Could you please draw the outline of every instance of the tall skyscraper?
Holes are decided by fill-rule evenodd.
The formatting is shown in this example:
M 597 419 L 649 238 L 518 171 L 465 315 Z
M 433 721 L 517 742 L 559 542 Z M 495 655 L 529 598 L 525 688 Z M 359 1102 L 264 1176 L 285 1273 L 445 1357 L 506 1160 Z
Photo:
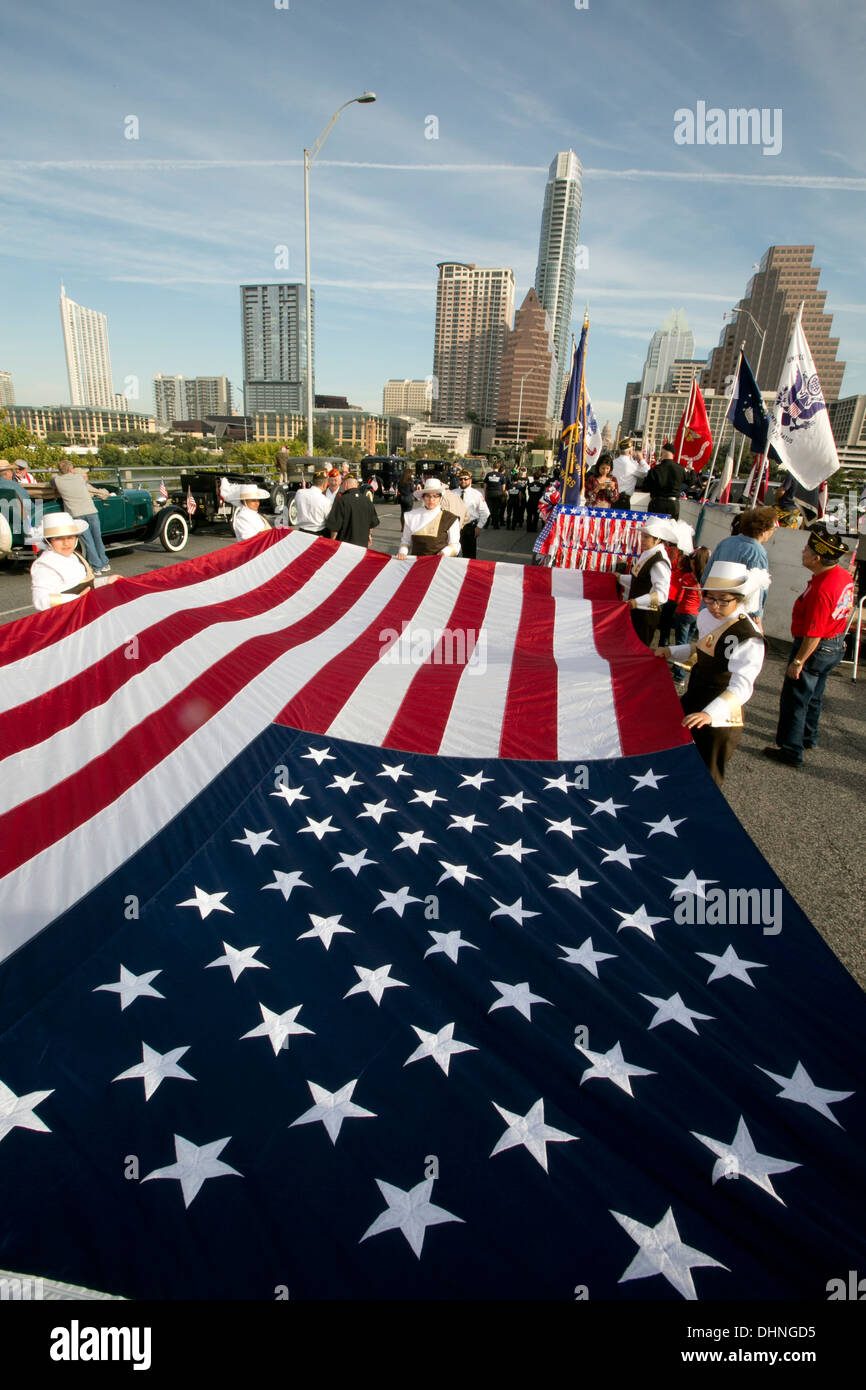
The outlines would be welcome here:
M 306 378 L 307 328 L 304 284 L 294 283 L 244 285 L 240 286 L 241 300 L 245 413 L 271 410 L 298 412 L 306 410 Z M 315 294 L 311 291 L 313 362 L 315 349 Z
M 169 375 L 158 373 L 154 375 L 154 387 L 155 417 L 159 424 L 170 424 L 175 420 L 191 418 L 187 415 L 186 402 L 186 378 L 182 375 Z
M 432 412 L 432 402 L 433 392 L 432 379 L 388 379 L 383 389 L 383 416 L 406 416 L 420 420 L 429 420 Z
M 492 427 L 496 424 L 501 357 L 506 332 L 513 319 L 514 285 L 513 270 L 504 268 L 479 268 L 475 264 L 439 263 L 434 351 L 434 385 L 433 418 L 436 423 L 456 425 L 474 417 L 481 426 Z
M 552 326 L 555 358 L 552 368 L 552 398 L 554 416 L 560 417 L 566 383 L 571 367 L 570 336 L 582 195 L 582 165 L 572 150 L 558 153 L 550 165 L 544 200 L 537 266 L 534 287 L 542 308 L 549 314 Z
M 0 408 L 11 406 L 15 406 L 15 395 L 11 375 L 5 371 L 0 371 Z
M 745 313 L 737 314 L 723 329 L 718 345 L 711 353 L 702 385 L 724 391 L 726 381 L 735 371 L 741 343 L 762 390 L 777 390 L 797 314 L 803 302 L 803 328 L 811 350 L 825 399 L 829 402 L 838 398 L 846 364 L 836 359 L 840 340 L 831 336 L 832 315 L 824 311 L 826 292 L 817 289 L 821 269 L 812 265 L 814 245 L 768 247 L 737 308 L 748 310 L 766 336 L 762 352 L 760 334 Z
M 652 335 L 642 376 L 636 426 L 642 428 L 646 420 L 648 396 L 653 393 L 666 391 L 674 363 L 693 358 L 695 345 L 694 336 L 689 328 L 684 311 L 680 309 L 669 313 L 661 328 Z
M 115 392 L 113 388 L 106 316 L 102 313 L 79 305 L 66 296 L 65 287 L 61 284 L 60 308 L 69 383 L 71 405 L 113 409 L 115 405 Z
M 502 355 L 496 430 L 497 437 L 504 440 L 518 440 L 526 441 L 548 431 L 552 411 L 551 388 L 551 371 L 553 359 L 552 327 L 549 316 L 540 304 L 534 289 L 530 289 L 515 316 L 513 329 L 507 333 Z
M 224 416 L 232 414 L 232 387 L 226 376 L 186 378 L 182 375 L 168 375 L 157 373 L 154 378 L 155 415 L 158 422 L 170 424 L 173 420 L 190 419 L 200 419 L 210 416 Z

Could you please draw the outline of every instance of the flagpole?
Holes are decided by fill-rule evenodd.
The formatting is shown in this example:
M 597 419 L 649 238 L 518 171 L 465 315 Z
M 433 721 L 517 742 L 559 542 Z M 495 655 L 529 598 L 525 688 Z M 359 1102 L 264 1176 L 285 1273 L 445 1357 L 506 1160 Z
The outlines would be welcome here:
M 679 441 L 677 451 L 677 464 L 681 464 L 681 454 L 683 441 L 686 430 L 691 427 L 693 411 L 694 410 L 696 378 L 693 377 L 690 389 L 689 398 L 686 409 L 686 414 L 681 423 L 681 429 L 679 432 Z
M 584 327 L 584 340 L 583 368 L 580 389 L 580 396 L 579 409 L 581 425 L 580 433 L 581 445 L 579 505 L 585 506 L 585 465 L 587 420 L 586 419 L 586 393 L 585 388 L 588 351 L 588 333 L 589 323 L 588 304 L 585 304 Z
M 724 423 L 727 418 L 727 411 L 720 427 L 718 440 L 701 502 L 701 506 L 706 502 L 711 482 L 713 478 L 715 465 L 719 454 L 724 427 Z M 745 341 L 742 341 L 739 353 L 736 371 L 732 380 L 731 390 L 728 397 L 729 409 L 739 378 L 739 374 L 744 352 Z M 733 453 L 734 441 L 734 427 L 731 421 L 731 434 L 729 446 L 729 452 Z

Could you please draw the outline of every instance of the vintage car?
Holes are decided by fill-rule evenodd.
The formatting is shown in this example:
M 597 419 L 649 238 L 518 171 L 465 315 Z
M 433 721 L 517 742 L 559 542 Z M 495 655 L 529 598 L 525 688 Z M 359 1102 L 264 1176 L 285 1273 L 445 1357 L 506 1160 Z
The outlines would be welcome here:
M 262 503 L 262 510 L 279 518 L 283 516 L 293 494 L 311 478 L 314 471 L 342 465 L 343 459 L 320 456 L 290 456 L 286 461 L 286 472 L 275 478 L 264 473 L 203 469 L 181 474 L 179 489 L 172 493 L 172 502 L 189 514 L 192 529 L 203 523 L 211 523 L 223 520 L 231 524 L 233 508 L 222 499 L 220 493 L 221 480 L 226 479 L 229 484 L 253 484 L 269 492 L 269 501 Z M 189 508 L 190 498 L 195 503 L 194 508 Z
M 149 491 L 101 481 L 97 485 L 110 494 L 107 498 L 94 497 L 105 546 L 129 546 L 157 539 L 166 551 L 179 552 L 185 548 L 190 533 L 187 512 L 176 506 L 168 505 L 156 510 Z M 0 558 L 33 559 L 33 549 L 25 527 L 24 506 L 14 488 L 0 479 Z M 63 510 L 63 504 L 50 484 L 38 484 L 25 488 L 32 500 L 32 524 L 39 529 L 42 515 Z

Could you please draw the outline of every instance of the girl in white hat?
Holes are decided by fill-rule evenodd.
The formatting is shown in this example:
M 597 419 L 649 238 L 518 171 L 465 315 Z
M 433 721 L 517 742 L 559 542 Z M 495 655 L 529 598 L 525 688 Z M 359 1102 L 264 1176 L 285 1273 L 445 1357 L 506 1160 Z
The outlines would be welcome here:
M 649 518 L 641 531 L 642 551 L 634 564 L 630 575 L 618 577 L 618 582 L 628 603 L 635 632 L 640 640 L 649 646 L 658 627 L 661 607 L 668 601 L 671 579 L 671 561 L 665 544 L 678 545 L 679 536 L 672 519 L 661 517 Z
M 456 557 L 460 549 L 460 519 L 443 505 L 443 488 L 439 479 L 430 479 L 424 484 L 420 506 L 405 513 L 401 544 L 397 554 L 398 559 L 405 560 L 410 553 L 414 556 L 444 555 Z
M 44 517 L 42 529 L 46 547 L 33 562 L 30 572 L 33 604 L 37 611 L 75 601 L 90 589 L 114 583 L 120 576 L 96 576 L 89 564 L 76 550 L 79 536 L 87 529 L 87 522 L 62 512 L 49 514 Z
M 272 528 L 269 522 L 259 514 L 260 502 L 270 497 L 268 492 L 253 484 L 240 484 L 238 495 L 240 504 L 233 516 L 233 530 L 238 540 L 244 540 Z
M 691 730 L 696 745 L 716 784 L 721 787 L 727 763 L 742 737 L 743 707 L 750 697 L 765 657 L 766 642 L 748 611 L 754 597 L 754 572 L 739 563 L 718 561 L 711 565 L 702 581 L 704 607 L 697 616 L 697 641 L 679 646 L 658 648 L 657 655 L 692 667 L 688 688 L 682 698 L 683 726 Z

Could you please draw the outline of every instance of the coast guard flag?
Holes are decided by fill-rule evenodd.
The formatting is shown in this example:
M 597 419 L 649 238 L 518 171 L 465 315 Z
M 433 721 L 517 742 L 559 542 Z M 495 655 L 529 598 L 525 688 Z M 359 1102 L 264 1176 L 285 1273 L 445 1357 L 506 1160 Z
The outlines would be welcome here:
M 782 466 L 808 490 L 816 489 L 839 468 L 837 451 L 821 386 L 803 329 L 801 304 L 783 369 L 778 394 L 770 413 L 768 441 Z
M 219 552 L 116 585 L 0 628 L 4 808 L 0 821 L 0 1274 L 137 1299 L 451 1299 L 651 1300 L 825 1298 L 827 1283 L 864 1267 L 864 997 L 745 836 L 687 738 L 666 669 L 636 639 L 611 577 L 434 557 L 405 561 L 297 533 L 272 531 Z

